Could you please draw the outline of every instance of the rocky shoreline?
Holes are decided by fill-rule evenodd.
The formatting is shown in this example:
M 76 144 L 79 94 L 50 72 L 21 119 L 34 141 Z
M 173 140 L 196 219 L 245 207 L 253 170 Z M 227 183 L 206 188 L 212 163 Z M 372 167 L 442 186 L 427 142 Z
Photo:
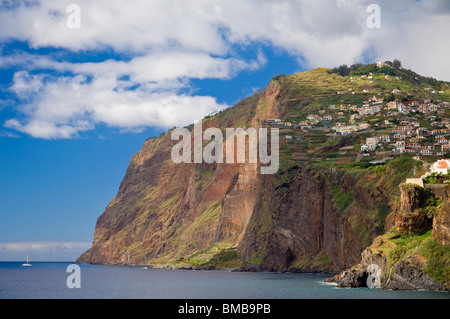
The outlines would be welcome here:
M 420 256 L 410 256 L 409 258 L 399 260 L 396 264 L 386 263 L 387 267 L 380 268 L 380 285 L 378 288 L 394 290 L 422 290 L 445 291 L 450 291 L 450 288 L 444 284 L 435 280 L 429 276 L 423 271 L 424 261 Z M 379 260 L 382 256 L 373 256 L 369 257 L 370 253 L 365 256 L 370 259 L 363 261 L 356 269 L 345 270 L 331 278 L 326 279 L 325 282 L 332 283 L 336 283 L 338 288 L 360 288 L 369 287 L 370 283 L 367 260 Z M 363 255 L 369 251 L 366 250 Z

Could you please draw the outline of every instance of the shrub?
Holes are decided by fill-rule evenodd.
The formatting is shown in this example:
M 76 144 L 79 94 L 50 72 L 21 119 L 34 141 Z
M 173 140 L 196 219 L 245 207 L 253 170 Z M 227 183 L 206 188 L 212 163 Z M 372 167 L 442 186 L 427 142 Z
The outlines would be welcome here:
M 338 187 L 330 184 L 329 185 L 330 190 L 334 197 L 336 205 L 335 205 L 338 210 L 342 213 L 343 212 L 350 206 L 353 201 L 354 198 L 352 192 L 350 191 L 346 193 L 341 192 Z
M 430 238 L 428 238 L 417 248 L 417 252 L 424 256 L 427 260 L 427 263 L 425 267 L 425 272 L 431 277 L 440 282 L 444 283 L 450 281 L 450 247 L 442 245 L 438 243 Z
M 450 181 L 450 173 L 445 174 L 439 173 L 435 173 L 435 172 L 430 175 L 426 177 L 425 176 L 424 182 L 428 184 L 441 184 L 447 181 Z
M 399 173 L 403 174 L 408 173 L 412 170 L 416 161 L 413 158 L 409 156 L 400 156 L 388 162 L 388 167 L 395 170 Z

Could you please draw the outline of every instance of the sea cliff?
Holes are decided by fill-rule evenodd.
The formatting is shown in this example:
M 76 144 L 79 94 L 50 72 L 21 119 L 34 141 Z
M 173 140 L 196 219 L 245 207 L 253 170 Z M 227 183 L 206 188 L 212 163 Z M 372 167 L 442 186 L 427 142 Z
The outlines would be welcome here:
M 423 162 L 392 152 L 375 152 L 375 162 L 361 154 L 361 144 L 376 131 L 372 129 L 351 134 L 332 134 L 330 124 L 315 128 L 299 125 L 293 126 L 290 121 L 305 118 L 312 111 L 331 109 L 339 116 L 334 103 L 357 103 L 367 97 L 366 93 L 354 94 L 356 84 L 324 67 L 289 76 L 281 75 L 274 77 L 266 88 L 240 101 L 237 105 L 202 119 L 202 128 L 270 128 L 274 118 L 280 129 L 279 169 L 276 174 L 261 175 L 261 163 L 173 163 L 171 152 L 176 142 L 171 137 L 172 129 L 145 142 L 141 150 L 132 157 L 117 194 L 97 220 L 92 248 L 77 259 L 79 263 L 131 265 L 137 264 L 155 267 L 201 269 L 238 269 L 242 271 L 276 271 L 341 273 L 335 277 L 340 286 L 359 286 L 351 282 L 364 282 L 367 262 L 378 263 L 382 269 L 383 284 L 402 289 L 403 278 L 412 284 L 408 288 L 425 287 L 441 290 L 447 279 L 442 279 L 448 271 L 448 249 L 450 224 L 446 205 L 441 205 L 432 218 L 420 213 L 428 204 L 429 192 L 402 184 L 407 178 L 420 176 L 427 167 Z M 424 253 L 408 254 L 392 260 L 382 248 L 394 241 L 417 235 Z M 437 260 L 430 279 L 421 275 L 430 273 L 430 263 L 426 251 L 443 252 L 443 260 Z M 402 85 L 411 85 L 411 94 L 428 94 L 426 90 L 405 80 Z M 386 129 L 391 123 L 378 118 L 373 128 Z M 340 92 L 352 84 L 352 93 L 342 97 Z M 187 127 L 194 143 L 194 124 Z M 414 276 L 423 276 L 424 284 L 413 281 Z M 376 89 L 382 94 L 385 86 Z M 234 141 L 224 140 L 225 145 Z

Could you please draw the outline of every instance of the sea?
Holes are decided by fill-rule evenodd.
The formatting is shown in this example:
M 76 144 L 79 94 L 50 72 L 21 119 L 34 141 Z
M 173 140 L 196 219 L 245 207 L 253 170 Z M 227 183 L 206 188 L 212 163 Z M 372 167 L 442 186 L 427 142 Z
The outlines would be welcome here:
M 324 280 L 332 275 L 318 274 L 248 272 L 152 269 L 144 267 L 130 266 L 79 265 L 74 267 L 71 262 L 33 262 L 31 267 L 22 267 L 23 262 L 0 262 L 0 299 L 184 299 L 242 299 L 405 299 L 450 299 L 450 293 L 431 291 L 398 291 L 364 288 L 337 288 L 335 284 L 324 283 Z

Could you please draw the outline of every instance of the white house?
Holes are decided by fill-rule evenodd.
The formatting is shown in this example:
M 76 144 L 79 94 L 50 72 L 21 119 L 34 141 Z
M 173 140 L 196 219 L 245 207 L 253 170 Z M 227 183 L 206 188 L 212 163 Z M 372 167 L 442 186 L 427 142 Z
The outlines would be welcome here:
M 388 103 L 388 109 L 397 109 L 397 101 L 392 101 Z
M 366 144 L 373 144 L 377 145 L 380 141 L 379 137 L 368 137 L 370 138 L 366 138 Z
M 359 128 L 362 130 L 368 129 L 370 126 L 367 122 L 362 122 L 360 123 L 359 124 Z
M 432 164 L 430 168 L 430 173 L 439 173 L 446 174 L 449 172 L 450 164 L 450 160 L 445 160 L 445 159 L 443 160 L 439 160 Z
M 430 150 L 426 148 L 425 148 L 421 150 L 420 149 L 420 154 L 423 156 L 432 156 L 433 154 L 434 153 Z
M 395 144 L 397 152 L 398 151 L 403 151 L 405 149 L 406 145 L 405 141 L 397 141 Z
M 450 151 L 450 144 L 445 144 L 441 145 L 441 152 L 445 153 Z

